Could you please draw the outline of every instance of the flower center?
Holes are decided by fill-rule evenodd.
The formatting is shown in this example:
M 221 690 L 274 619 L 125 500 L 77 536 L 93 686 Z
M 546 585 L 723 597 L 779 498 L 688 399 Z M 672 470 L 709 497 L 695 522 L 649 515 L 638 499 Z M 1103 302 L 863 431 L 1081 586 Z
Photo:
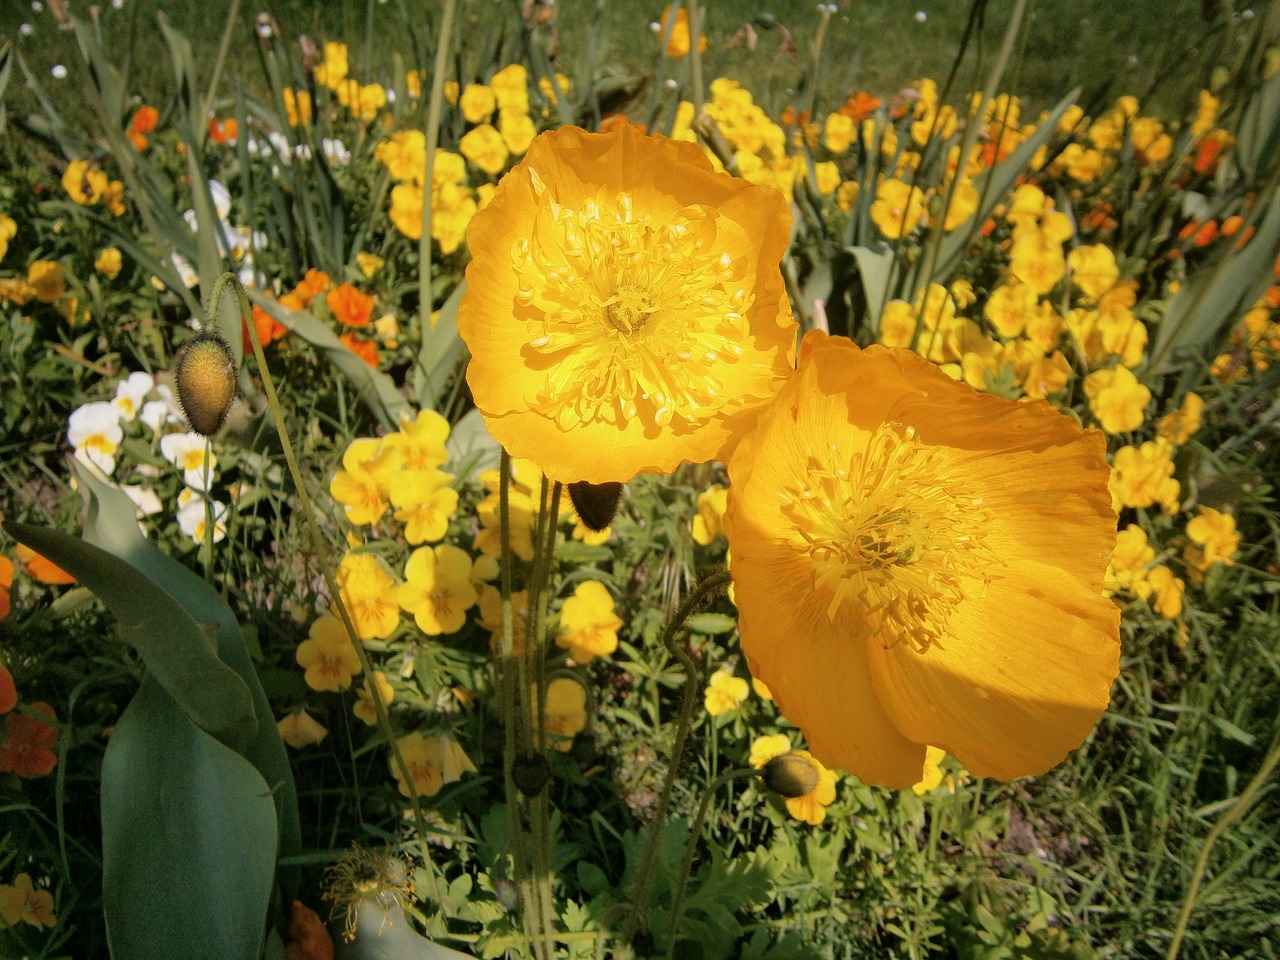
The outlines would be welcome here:
M 540 208 L 534 230 L 513 245 L 512 262 L 519 279 L 516 309 L 530 330 L 525 356 L 546 374 L 530 406 L 567 430 L 585 423 L 603 422 L 623 427 L 637 419 L 647 428 L 692 425 L 714 416 L 730 398 L 724 388 L 725 366 L 737 362 L 749 329 L 745 315 L 755 300 L 747 288 L 748 261 L 724 251 L 739 244 L 741 231 L 713 209 L 697 205 L 658 214 L 636 212 L 632 196 L 626 192 L 587 199 L 576 209 L 559 202 L 536 171 L 529 171 Z
M 861 448 L 843 453 L 833 448 L 809 455 L 806 473 L 783 493 L 783 515 L 795 524 L 789 543 L 808 558 L 814 571 L 815 600 L 830 623 L 849 622 L 857 639 L 876 638 L 888 648 L 905 641 L 921 653 L 947 636 L 950 617 L 960 602 L 983 592 L 990 577 L 986 571 L 1001 562 L 983 542 L 990 515 L 982 500 L 967 493 L 962 483 L 951 482 L 939 451 L 921 444 L 912 429 L 889 423 L 864 436 Z

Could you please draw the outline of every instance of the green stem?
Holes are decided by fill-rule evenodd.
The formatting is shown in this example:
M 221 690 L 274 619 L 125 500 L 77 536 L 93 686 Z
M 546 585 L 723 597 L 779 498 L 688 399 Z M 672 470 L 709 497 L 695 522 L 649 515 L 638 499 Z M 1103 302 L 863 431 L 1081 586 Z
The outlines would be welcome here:
M 216 281 L 211 299 L 215 305 L 224 286 L 229 283 L 237 296 L 243 322 L 249 332 L 255 358 L 289 471 L 301 501 L 302 513 L 327 588 L 368 681 L 379 728 L 388 743 L 396 769 L 406 785 L 415 823 L 420 854 L 427 869 L 432 897 L 443 912 L 445 904 L 439 871 L 430 853 L 427 841 L 428 828 L 415 782 L 399 748 L 393 726 L 374 680 L 374 666 L 358 635 L 333 573 L 329 547 L 320 530 L 313 501 L 310 497 L 293 448 L 273 380 L 270 374 L 246 293 L 235 275 L 227 272 Z
M 444 0 L 444 9 L 437 43 L 426 127 L 425 167 L 423 174 L 423 200 L 421 230 L 419 241 L 419 307 L 414 334 L 420 344 L 429 325 L 433 302 L 431 291 L 432 260 L 431 237 L 434 158 L 439 142 L 439 130 L 442 111 L 444 79 L 456 11 L 457 0 Z
M 1172 941 L 1166 954 L 1166 960 L 1176 960 L 1194 907 L 1197 894 L 1207 869 L 1209 857 L 1214 846 L 1227 829 L 1243 818 L 1259 792 L 1280 762 L 1280 739 L 1278 739 L 1264 760 L 1261 767 L 1232 805 L 1218 820 L 1211 829 L 1198 856 L 1182 907 L 1176 924 Z
M 742 768 L 729 771 L 721 775 L 705 790 L 696 815 L 690 826 L 681 866 L 671 904 L 667 938 L 668 942 L 667 953 L 668 960 L 672 959 L 681 906 L 686 890 L 699 837 L 712 800 L 721 787 L 732 780 L 759 776 L 761 771 L 751 768 Z
M 691 83 L 693 96 L 694 113 L 695 117 L 701 115 L 705 106 L 703 83 L 703 75 L 700 49 L 701 25 L 701 18 L 700 7 L 698 0 L 689 0 L 688 5 L 690 40 Z
M 237 19 L 240 0 L 232 0 L 230 9 L 223 32 L 212 72 L 209 87 L 203 105 L 206 115 L 211 111 L 217 88 L 227 56 L 234 27 Z
M 682 602 L 664 628 L 662 640 L 667 649 L 682 665 L 686 675 L 684 693 L 669 765 L 635 881 L 631 898 L 634 915 L 643 918 L 647 896 L 674 789 L 675 780 L 684 752 L 698 695 L 700 691 L 700 671 L 689 653 L 676 639 L 681 628 L 695 611 L 728 588 L 732 578 L 727 570 L 720 570 L 709 575 L 698 584 Z

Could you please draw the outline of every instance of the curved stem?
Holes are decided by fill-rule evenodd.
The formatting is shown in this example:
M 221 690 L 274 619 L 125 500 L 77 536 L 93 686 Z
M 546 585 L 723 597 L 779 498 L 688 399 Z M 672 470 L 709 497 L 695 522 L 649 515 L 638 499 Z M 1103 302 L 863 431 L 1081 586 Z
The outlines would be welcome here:
M 1276 741 L 1265 758 L 1261 767 L 1232 805 L 1216 822 L 1207 836 L 1196 862 L 1191 880 L 1176 924 L 1172 941 L 1166 954 L 1166 960 L 1176 960 L 1194 907 L 1197 894 L 1207 869 L 1209 856 L 1216 842 L 1228 828 L 1243 818 L 1259 792 L 1280 761 L 1280 740 Z
M 667 937 L 668 944 L 667 953 L 668 960 L 673 956 L 674 947 L 680 909 L 688 883 L 697 844 L 711 801 L 720 788 L 732 780 L 759 776 L 761 771 L 751 768 L 740 768 L 722 774 L 705 790 L 696 815 L 690 826 L 680 870 L 671 903 Z
M 303 516 L 328 590 L 370 686 L 371 698 L 380 730 L 387 741 L 397 771 L 406 785 L 414 818 L 420 852 L 431 884 L 431 896 L 442 911 L 445 905 L 439 871 L 430 853 L 427 841 L 428 829 L 415 783 L 401 752 L 386 708 L 374 682 L 374 666 L 358 635 L 333 574 L 329 547 L 319 528 L 315 508 L 300 470 L 265 356 L 244 288 L 234 274 L 225 273 L 215 283 L 212 299 L 215 304 L 223 286 L 230 282 L 238 298 L 242 321 L 248 330 L 267 399 L 280 439 L 284 456 L 301 503 Z
M 700 687 L 700 671 L 685 647 L 675 639 L 690 616 L 701 606 L 728 588 L 732 579 L 726 569 L 711 574 L 694 587 L 664 627 L 662 641 L 668 650 L 682 665 L 686 674 L 684 694 L 677 724 L 677 731 L 668 768 L 633 889 L 631 900 L 635 916 L 644 917 L 644 906 L 669 808 L 677 772 L 683 756 Z

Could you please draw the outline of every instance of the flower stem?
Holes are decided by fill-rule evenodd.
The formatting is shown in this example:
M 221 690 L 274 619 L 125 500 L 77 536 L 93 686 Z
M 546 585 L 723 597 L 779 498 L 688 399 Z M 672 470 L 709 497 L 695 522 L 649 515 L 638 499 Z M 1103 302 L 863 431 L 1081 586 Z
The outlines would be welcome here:
M 302 506 L 302 512 L 325 583 L 366 677 L 372 682 L 374 674 L 373 664 L 358 635 L 333 574 L 329 548 L 316 521 L 316 512 L 297 462 L 273 380 L 270 374 L 259 335 L 244 288 L 234 274 L 225 273 L 216 281 L 211 299 L 215 305 L 223 287 L 229 283 L 237 296 L 243 322 L 248 330 L 264 390 L 280 439 L 283 453 Z M 375 683 L 370 682 L 371 701 L 377 716 L 379 728 L 388 743 L 395 766 L 406 785 L 414 818 L 419 848 L 431 886 L 431 896 L 443 912 L 445 906 L 444 893 L 438 868 L 431 857 L 427 841 L 428 829 L 415 783 L 398 746 L 393 726 Z
M 434 158 L 439 142 L 439 130 L 442 111 L 444 80 L 458 0 L 445 0 L 437 43 L 425 133 L 426 142 L 422 189 L 423 193 L 421 232 L 419 240 L 419 301 L 415 335 L 420 344 L 425 334 L 432 311 L 433 299 L 431 291 L 432 258 L 431 237 Z
M 700 581 L 682 602 L 664 628 L 661 641 L 683 667 L 686 675 L 683 699 L 677 723 L 676 735 L 664 783 L 633 888 L 631 899 L 635 917 L 645 918 L 645 904 L 663 831 L 665 827 L 677 772 L 682 760 L 700 685 L 700 671 L 690 654 L 676 638 L 682 627 L 695 611 L 728 588 L 732 578 L 727 570 L 718 570 Z M 647 929 L 647 922 L 641 919 L 641 927 Z
M 712 800 L 721 787 L 732 780 L 759 776 L 761 771 L 751 768 L 741 768 L 726 772 L 717 778 L 704 792 L 696 815 L 689 828 L 680 871 L 677 877 L 677 884 L 672 897 L 667 938 L 667 957 L 672 959 L 681 906 L 687 886 L 699 837 Z

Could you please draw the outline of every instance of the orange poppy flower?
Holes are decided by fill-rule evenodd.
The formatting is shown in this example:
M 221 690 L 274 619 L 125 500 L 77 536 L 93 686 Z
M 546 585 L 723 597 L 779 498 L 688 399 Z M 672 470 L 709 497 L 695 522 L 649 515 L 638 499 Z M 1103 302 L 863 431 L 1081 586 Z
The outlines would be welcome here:
M 371 319 L 374 302 L 372 297 L 359 291 L 351 283 L 344 283 L 326 293 L 325 302 L 333 316 L 342 323 L 354 327 L 360 327 L 368 325 Z
M 1103 581 L 1116 534 L 1102 433 L 1082 428 L 1041 401 L 1020 403 L 980 394 L 908 351 L 876 346 L 865 349 L 815 330 L 804 337 L 798 369 L 729 461 L 730 493 L 724 525 L 730 545 L 741 639 L 753 675 L 765 681 L 784 715 L 803 730 L 814 758 L 875 784 L 906 789 L 919 781 L 929 744 L 947 751 L 975 774 L 1005 779 L 1044 772 L 1082 742 L 1106 707 L 1119 662 L 1119 612 L 1103 594 Z
M 372 341 L 361 339 L 351 332 L 346 332 L 339 337 L 340 341 L 367 364 L 372 367 L 378 367 L 378 356 L 376 344 Z
M 0 749 L 0 772 L 12 772 L 25 779 L 47 775 L 56 767 L 57 757 L 53 750 L 59 738 L 55 712 L 46 702 L 31 703 L 31 712 L 11 712 L 5 716 L 3 738 L 4 742 Z M 36 713 L 49 717 L 47 721 L 41 720 Z
M 260 306 L 254 305 L 252 309 L 252 317 L 259 339 L 264 347 L 283 336 L 288 330 Z M 247 324 L 242 319 L 242 328 L 243 346 L 245 353 L 252 353 L 252 343 L 250 338 Z
M 623 126 L 600 135 L 569 126 L 540 135 L 471 222 L 467 240 L 472 252 L 457 328 L 473 354 L 466 378 L 492 435 L 515 457 L 532 460 L 553 480 L 625 483 L 640 472 L 670 472 L 681 462 L 721 458 L 791 372 L 795 329 L 778 264 L 788 243 L 790 216 L 781 192 L 715 172 L 699 147 Z
M 28 575 L 39 582 L 50 585 L 62 585 L 74 583 L 76 579 L 52 562 L 29 547 L 19 543 L 16 549 L 16 556 L 23 565 Z

